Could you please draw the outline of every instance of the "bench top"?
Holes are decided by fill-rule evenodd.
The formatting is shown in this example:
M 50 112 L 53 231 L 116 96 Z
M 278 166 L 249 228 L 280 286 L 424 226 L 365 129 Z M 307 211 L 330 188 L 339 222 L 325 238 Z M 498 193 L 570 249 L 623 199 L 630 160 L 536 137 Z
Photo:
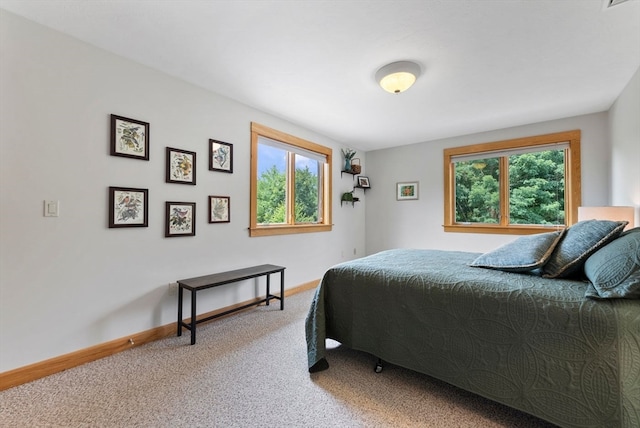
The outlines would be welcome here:
M 269 264 L 265 264 L 236 270 L 221 272 L 213 274 L 197 277 L 179 280 L 177 282 L 181 287 L 189 289 L 196 289 L 213 287 L 265 275 L 277 272 L 282 272 L 287 268 L 286 267 Z

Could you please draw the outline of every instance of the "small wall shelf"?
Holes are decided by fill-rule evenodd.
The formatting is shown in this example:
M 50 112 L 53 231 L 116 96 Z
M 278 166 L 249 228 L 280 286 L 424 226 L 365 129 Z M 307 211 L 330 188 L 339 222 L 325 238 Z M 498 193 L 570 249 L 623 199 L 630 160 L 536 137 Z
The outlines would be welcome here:
M 353 197 L 352 200 L 344 199 L 341 198 L 341 207 L 345 202 L 347 203 L 351 203 L 353 207 L 355 207 L 355 203 L 360 201 L 360 199 L 356 197 Z M 365 191 L 371 187 L 365 187 L 358 185 L 354 185 L 352 188 L 351 192 L 342 193 L 344 198 L 344 195 L 350 193 L 353 195 L 356 189 L 362 189 L 364 193 Z M 348 174 L 352 176 L 352 180 L 356 180 L 356 176 L 360 176 L 360 172 L 358 173 L 352 172 L 354 171 L 341 170 L 341 179 L 343 174 Z
M 358 202 L 360 202 L 359 199 L 354 199 L 356 200 L 349 201 L 341 200 L 341 207 L 343 203 L 351 203 L 353 207 L 355 207 L 355 203 Z

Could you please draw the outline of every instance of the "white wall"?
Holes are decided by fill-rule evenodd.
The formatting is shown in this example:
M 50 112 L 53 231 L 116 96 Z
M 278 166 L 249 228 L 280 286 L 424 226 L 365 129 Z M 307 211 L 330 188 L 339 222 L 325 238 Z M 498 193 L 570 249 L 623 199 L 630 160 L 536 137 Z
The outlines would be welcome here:
M 636 212 L 635 225 L 640 227 L 640 68 L 632 78 L 610 110 L 610 134 L 612 149 L 612 166 L 611 197 L 610 204 L 620 206 L 634 206 Z
M 176 297 L 169 294 L 168 283 L 178 279 L 263 263 L 286 265 L 286 288 L 320 278 L 327 266 L 364 254 L 364 201 L 353 208 L 340 208 L 340 193 L 352 184 L 340 177 L 341 145 L 327 138 L 81 42 L 0 10 L 0 237 L 0 372 L 23 366 L 176 321 Z M 249 239 L 249 176 L 251 120 L 332 148 L 336 162 L 333 173 L 333 232 Z M 149 188 L 149 228 L 107 229 L 108 186 Z M 150 122 L 150 162 L 109 156 L 109 114 L 115 114 Z M 197 203 L 196 237 L 164 238 L 164 201 L 184 201 Z M 165 146 L 197 152 L 197 186 L 165 183 Z M 202 313 L 264 294 L 264 278 L 257 293 L 255 281 L 214 289 L 198 298 Z M 234 144 L 234 174 L 208 171 L 208 142 L 209 137 Z M 207 195 L 231 196 L 231 224 L 207 224 Z M 60 200 L 60 217 L 43 218 L 43 200 Z
M 493 235 L 468 233 L 447 233 L 443 232 L 444 207 L 443 149 L 447 148 L 578 129 L 581 129 L 582 203 L 586 205 L 605 205 L 608 200 L 609 178 L 609 148 L 607 132 L 607 113 L 598 113 L 488 132 L 427 142 L 396 148 L 367 152 L 367 167 L 372 189 L 367 192 L 366 232 L 366 254 L 392 248 L 422 248 L 484 252 L 517 238 L 509 235 Z M 395 190 L 396 182 L 419 181 L 419 200 L 396 201 Z

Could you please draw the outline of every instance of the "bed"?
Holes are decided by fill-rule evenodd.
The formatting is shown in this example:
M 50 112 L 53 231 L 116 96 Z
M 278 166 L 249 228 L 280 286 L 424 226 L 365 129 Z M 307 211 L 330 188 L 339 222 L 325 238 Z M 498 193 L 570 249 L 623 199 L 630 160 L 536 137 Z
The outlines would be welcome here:
M 326 338 L 333 339 L 350 348 L 369 353 L 374 358 L 423 373 L 564 427 L 640 427 L 640 301 L 635 298 L 596 298 L 590 281 L 562 278 L 546 278 L 534 270 L 516 272 L 470 266 L 482 255 L 477 253 L 433 250 L 397 249 L 382 252 L 334 266 L 326 271 L 317 289 L 306 319 L 306 332 L 309 372 L 329 369 L 325 345 Z M 635 235 L 635 258 L 640 254 L 640 232 Z M 582 258 L 579 269 L 584 270 L 587 257 Z M 615 239 L 609 239 L 601 248 L 614 244 Z M 627 245 L 621 251 L 625 257 Z

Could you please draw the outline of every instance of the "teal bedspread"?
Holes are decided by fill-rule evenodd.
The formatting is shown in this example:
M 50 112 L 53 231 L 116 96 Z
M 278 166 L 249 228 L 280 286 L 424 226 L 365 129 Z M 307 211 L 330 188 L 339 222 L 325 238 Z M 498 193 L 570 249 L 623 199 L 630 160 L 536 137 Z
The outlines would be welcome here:
M 331 338 L 350 348 L 367 352 L 388 362 L 429 375 L 564 427 L 640 427 L 640 304 L 638 300 L 591 300 L 584 297 L 587 284 L 581 281 L 540 278 L 536 276 L 469 267 L 477 253 L 428 250 L 391 250 L 334 266 L 327 271 L 317 289 L 306 320 L 309 371 L 327 369 L 325 339 Z

